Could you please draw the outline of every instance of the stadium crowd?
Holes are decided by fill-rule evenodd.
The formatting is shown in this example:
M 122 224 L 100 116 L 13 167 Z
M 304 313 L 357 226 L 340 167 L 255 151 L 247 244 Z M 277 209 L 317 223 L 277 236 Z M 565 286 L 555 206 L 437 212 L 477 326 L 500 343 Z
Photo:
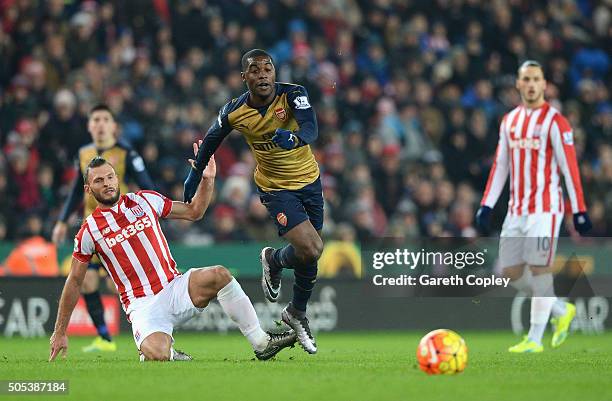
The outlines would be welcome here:
M 180 200 L 193 140 L 201 138 L 223 103 L 247 90 L 240 79 L 240 57 L 245 51 L 257 47 L 270 51 L 276 63 L 277 80 L 305 85 L 318 116 L 319 138 L 313 146 L 322 171 L 326 207 L 325 236 L 363 240 L 378 236 L 476 236 L 473 220 L 496 147 L 500 117 L 520 102 L 514 83 L 518 63 L 531 57 L 543 63 L 548 80 L 547 98 L 569 118 L 574 129 L 585 194 L 594 228 L 591 236 L 612 235 L 612 63 L 609 45 L 612 37 L 612 14 L 607 1 L 569 0 L 532 1 L 522 0 L 241 0 L 134 0 L 128 1 L 0 0 L 0 209 L 0 240 L 35 234 L 34 229 L 49 234 L 76 173 L 74 161 L 78 148 L 91 141 L 86 129 L 87 112 L 95 103 L 107 102 L 120 124 L 121 137 L 141 153 L 159 191 Z M 218 175 L 216 200 L 204 220 L 195 224 L 167 223 L 166 232 L 171 240 L 191 244 L 277 238 L 275 229 L 257 196 L 252 179 L 254 160 L 243 138 L 233 133 L 217 152 Z M 505 212 L 503 198 L 497 211 L 497 228 Z M 571 218 L 566 220 L 565 234 L 572 233 Z M 71 222 L 76 229 L 82 216 L 74 215 Z

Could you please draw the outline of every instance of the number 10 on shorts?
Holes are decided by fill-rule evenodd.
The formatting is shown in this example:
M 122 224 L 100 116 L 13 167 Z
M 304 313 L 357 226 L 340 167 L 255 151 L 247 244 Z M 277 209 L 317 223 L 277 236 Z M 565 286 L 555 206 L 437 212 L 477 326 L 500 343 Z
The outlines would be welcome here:
M 550 250 L 551 242 L 551 238 L 547 236 L 548 237 L 537 237 L 537 250 L 540 251 L 548 251 Z

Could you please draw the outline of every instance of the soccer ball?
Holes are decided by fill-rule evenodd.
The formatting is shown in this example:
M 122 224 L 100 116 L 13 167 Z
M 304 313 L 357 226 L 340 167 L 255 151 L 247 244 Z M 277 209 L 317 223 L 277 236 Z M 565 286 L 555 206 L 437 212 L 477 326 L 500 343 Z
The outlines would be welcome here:
M 416 354 L 420 369 L 430 375 L 437 374 L 445 374 L 450 375 L 462 372 L 466 368 L 468 350 L 465 342 L 461 336 L 452 330 L 444 329 L 437 329 L 429 333 L 422 338 L 418 346 Z

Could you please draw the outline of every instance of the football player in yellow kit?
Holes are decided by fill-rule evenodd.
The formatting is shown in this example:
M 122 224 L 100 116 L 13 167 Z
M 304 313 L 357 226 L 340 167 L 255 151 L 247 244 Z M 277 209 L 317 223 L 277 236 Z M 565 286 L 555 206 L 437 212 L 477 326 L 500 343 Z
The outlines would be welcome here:
M 189 202 L 195 193 L 203 171 L 211 157 L 226 136 L 234 130 L 240 132 L 246 140 L 256 160 L 254 178 L 262 202 L 277 226 L 279 234 L 290 243 L 281 249 L 266 247 L 261 251 L 262 275 L 262 285 L 266 298 L 273 303 L 279 298 L 282 269 L 294 269 L 293 299 L 282 312 L 282 320 L 295 330 L 299 342 L 306 352 L 314 354 L 317 348 L 306 317 L 306 307 L 316 281 L 318 260 L 322 252 L 323 244 L 320 233 L 323 225 L 323 197 L 318 165 L 309 145 L 319 136 L 316 117 L 304 86 L 276 82 L 275 67 L 271 56 L 263 50 L 253 48 L 242 56 L 242 78 L 249 90 L 222 107 L 215 122 L 208 130 L 184 186 L 184 201 Z

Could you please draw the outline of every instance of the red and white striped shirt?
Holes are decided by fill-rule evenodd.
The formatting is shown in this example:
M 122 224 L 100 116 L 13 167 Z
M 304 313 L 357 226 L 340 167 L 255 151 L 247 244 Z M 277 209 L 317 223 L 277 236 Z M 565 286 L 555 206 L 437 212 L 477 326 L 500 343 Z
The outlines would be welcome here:
M 98 255 L 117 288 L 124 311 L 129 314 L 129 306 L 137 299 L 151 296 L 158 293 L 180 273 L 177 268 L 158 220 L 167 216 L 172 210 L 172 201 L 157 192 L 150 191 L 123 194 L 116 205 L 108 209 L 96 208 L 92 214 L 87 217 L 75 238 L 73 257 L 84 263 L 88 263 L 94 253 Z
M 521 215 L 548 212 L 563 213 L 564 208 L 560 177 L 563 172 L 566 188 L 568 192 L 572 213 L 585 212 L 586 208 L 575 151 L 571 126 L 565 117 L 556 109 L 545 102 L 540 108 L 530 110 L 520 105 L 505 115 L 500 125 L 499 140 L 494 162 L 491 169 L 481 205 L 493 208 L 503 189 L 508 175 L 510 175 L 510 194 L 508 208 L 508 214 Z

